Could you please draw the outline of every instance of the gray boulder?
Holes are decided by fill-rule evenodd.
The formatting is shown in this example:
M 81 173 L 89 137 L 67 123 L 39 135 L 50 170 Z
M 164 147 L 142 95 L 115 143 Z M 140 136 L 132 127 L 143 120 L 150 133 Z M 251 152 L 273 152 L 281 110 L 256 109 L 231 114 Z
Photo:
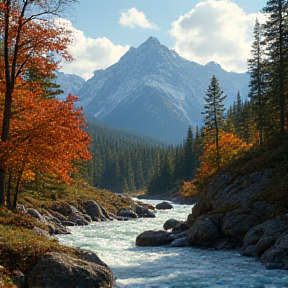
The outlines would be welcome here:
M 108 267 L 106 263 L 103 262 L 95 252 L 88 250 L 83 249 L 79 249 L 80 257 L 83 260 L 97 264 L 103 266 Z
M 147 230 L 149 231 L 146 231 L 137 236 L 136 241 L 136 246 L 149 247 L 156 246 L 160 246 L 169 244 L 174 240 L 172 236 L 171 238 L 171 233 L 168 232 L 163 230 L 156 231 L 152 230 Z
M 184 247 L 188 246 L 188 244 L 187 237 L 184 237 L 176 239 L 171 243 L 172 248 L 173 247 Z
M 180 221 L 173 218 L 171 218 L 167 220 L 163 225 L 164 230 L 168 230 L 172 229 L 177 226 L 178 223 L 179 225 Z
M 113 286 L 113 275 L 109 268 L 95 263 L 79 259 L 77 259 L 65 254 L 52 252 L 54 253 L 47 253 L 37 260 L 37 264 L 33 267 L 28 276 L 28 282 L 29 288 L 70 288 L 74 287 L 89 288 L 109 288 Z
M 243 245 L 243 254 L 247 256 L 254 256 L 261 257 L 269 248 L 273 246 L 275 242 L 288 232 L 288 224 L 285 216 L 281 219 L 273 220 L 269 220 L 265 222 L 250 229 L 247 233 L 244 238 Z M 253 250 L 251 254 L 251 247 L 254 247 L 254 252 Z
M 190 229 L 189 229 L 187 237 L 188 244 L 191 246 L 206 247 L 211 247 L 215 246 L 219 238 L 219 235 L 218 228 L 213 221 L 210 220 L 208 216 L 203 215 L 203 216 L 198 217 L 196 221 Z
M 162 201 L 164 202 L 159 203 L 156 205 L 156 209 L 161 210 L 173 209 L 173 208 L 172 204 L 166 201 Z
M 265 268 L 270 269 L 281 269 L 288 270 L 288 234 L 286 234 L 279 238 L 274 245 L 267 250 L 260 258 L 260 262 L 262 262 L 265 266 Z
M 117 212 L 117 216 L 120 216 L 126 218 L 138 218 L 138 215 L 132 210 L 134 209 L 128 208 L 120 208 Z
M 103 213 L 103 209 L 101 208 L 102 206 L 95 201 L 91 200 L 89 200 L 83 204 L 83 207 L 88 215 L 91 217 L 92 221 L 103 221 L 110 217 L 104 209 L 106 216 Z
M 84 226 L 89 224 L 89 223 L 85 218 L 83 214 L 79 213 L 73 213 L 68 216 L 67 220 L 74 223 L 78 226 Z
M 156 217 L 155 213 L 154 213 L 150 210 L 149 209 L 147 206 L 137 205 L 134 207 L 133 208 L 134 212 L 138 215 L 139 218 L 154 218 Z

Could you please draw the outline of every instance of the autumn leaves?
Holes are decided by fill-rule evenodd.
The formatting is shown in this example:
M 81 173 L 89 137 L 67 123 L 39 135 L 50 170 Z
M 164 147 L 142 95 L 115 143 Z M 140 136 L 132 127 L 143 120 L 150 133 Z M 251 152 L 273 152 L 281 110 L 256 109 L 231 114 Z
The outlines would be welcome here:
M 91 158 L 88 149 L 91 139 L 83 129 L 87 126 L 81 109 L 73 106 L 77 98 L 69 94 L 65 101 L 46 98 L 47 90 L 52 88 L 47 84 L 53 76 L 53 72 L 57 70 L 61 60 L 73 60 L 67 51 L 67 46 L 71 41 L 70 32 L 58 26 L 51 20 L 47 21 L 39 20 L 39 14 L 43 18 L 48 15 L 55 15 L 71 0 L 61 1 L 61 7 L 56 5 L 59 1 L 50 1 L 49 7 L 40 7 L 32 9 L 32 1 L 13 1 L 5 0 L 0 3 L 0 47 L 1 51 L 0 66 L 0 130 L 1 134 L 0 151 L 0 204 L 11 205 L 10 195 L 13 189 L 14 199 L 12 206 L 16 206 L 18 192 L 23 181 L 35 179 L 37 173 L 44 173 L 54 177 L 58 177 L 67 182 L 71 181 L 71 173 L 76 170 L 73 164 L 73 160 L 87 160 Z M 48 78 L 48 82 L 42 80 Z

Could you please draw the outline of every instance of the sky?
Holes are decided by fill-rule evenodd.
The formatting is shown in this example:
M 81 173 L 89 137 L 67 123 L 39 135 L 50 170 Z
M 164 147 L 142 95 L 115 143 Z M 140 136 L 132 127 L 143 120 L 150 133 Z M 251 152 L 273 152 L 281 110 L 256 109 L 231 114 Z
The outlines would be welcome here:
M 173 50 L 186 59 L 204 65 L 211 61 L 218 63 L 227 71 L 242 72 L 247 71 L 247 60 L 250 56 L 251 45 L 253 38 L 253 30 L 256 18 L 261 22 L 265 21 L 264 15 L 259 12 L 266 4 L 267 0 L 204 0 L 200 1 L 194 0 L 80 0 L 74 6 L 67 19 L 62 21 L 73 31 L 74 41 L 69 50 L 75 60 L 71 63 L 64 63 L 61 70 L 66 73 L 79 75 L 86 80 L 92 77 L 95 70 L 107 68 L 115 63 L 132 47 L 136 48 L 146 41 L 150 36 L 156 37 L 162 44 Z

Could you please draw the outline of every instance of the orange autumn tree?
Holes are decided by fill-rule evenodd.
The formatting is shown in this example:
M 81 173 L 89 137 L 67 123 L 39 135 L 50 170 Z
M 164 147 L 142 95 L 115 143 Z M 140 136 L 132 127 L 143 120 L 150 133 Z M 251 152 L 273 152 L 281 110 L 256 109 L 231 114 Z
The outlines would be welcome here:
M 34 180 L 36 173 L 41 172 L 53 176 L 59 176 L 67 183 L 71 182 L 70 174 L 76 170 L 73 164 L 73 160 L 90 160 L 91 156 L 88 149 L 91 138 L 82 128 L 86 127 L 85 120 L 81 108 L 75 108 L 74 103 L 78 98 L 69 94 L 65 101 L 51 100 L 44 99 L 31 93 L 26 92 L 26 96 L 20 95 L 14 99 L 13 111 L 17 111 L 11 120 L 9 158 L 7 165 L 7 170 L 10 178 L 15 180 L 15 194 L 13 204 L 14 208 L 16 206 L 17 196 L 21 183 L 25 180 Z M 10 203 L 9 196 L 6 201 Z
M 0 68 L 1 77 L 0 82 L 2 95 L 1 104 L 2 117 L 0 126 L 1 131 L 0 148 L 1 153 L 0 164 L 0 205 L 3 205 L 5 200 L 5 178 L 10 155 L 9 145 L 10 139 L 10 132 L 12 117 L 13 99 L 18 93 L 17 79 L 21 79 L 20 83 L 23 87 L 25 79 L 27 79 L 29 70 L 33 69 L 33 71 L 45 77 L 51 75 L 57 69 L 58 63 L 54 61 L 48 56 L 53 54 L 58 55 L 58 59 L 72 60 L 67 50 L 67 46 L 71 41 L 70 32 L 58 25 L 52 20 L 48 20 L 64 12 L 70 4 L 76 2 L 76 0 L 20 0 L 0 0 L 0 34 L 1 38 L 0 53 Z M 30 93 L 35 87 L 30 86 Z
M 183 186 L 180 191 L 183 195 L 188 196 L 193 195 L 198 193 L 199 186 L 203 185 L 206 179 L 213 174 L 218 171 L 217 154 L 215 141 L 213 135 L 209 135 L 212 133 L 206 130 L 204 134 L 203 155 L 199 157 L 200 166 L 197 170 L 196 174 L 193 180 L 188 182 L 184 182 Z M 220 168 L 224 166 L 233 160 L 239 158 L 243 153 L 251 148 L 253 144 L 248 144 L 243 141 L 239 138 L 235 137 L 232 133 L 228 133 L 222 130 L 219 130 L 219 142 L 218 140 L 220 158 L 221 160 L 219 164 Z

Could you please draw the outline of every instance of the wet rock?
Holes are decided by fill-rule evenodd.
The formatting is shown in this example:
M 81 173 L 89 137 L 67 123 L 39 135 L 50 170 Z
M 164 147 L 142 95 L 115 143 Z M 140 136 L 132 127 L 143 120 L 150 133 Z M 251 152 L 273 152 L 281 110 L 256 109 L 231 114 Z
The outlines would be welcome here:
M 276 241 L 288 232 L 288 223 L 285 217 L 280 218 L 276 220 L 269 220 L 254 227 L 250 229 L 247 233 L 244 238 L 243 246 L 243 250 L 247 255 L 246 248 L 253 245 L 255 246 L 255 250 L 254 254 L 258 257 L 261 257 L 266 251 L 272 247 Z
M 173 247 L 184 247 L 188 246 L 188 244 L 187 237 L 184 237 L 176 239 L 171 243 L 172 248 Z
M 155 213 L 151 212 L 147 206 L 139 205 L 137 205 L 133 207 L 134 212 L 138 215 L 139 218 L 154 218 L 156 217 Z
M 252 257 L 256 256 L 256 245 L 250 245 L 252 246 L 248 246 L 243 250 L 242 255 L 245 256 Z
M 186 221 L 181 221 L 173 227 L 172 230 L 173 233 L 180 233 L 188 230 L 189 228 Z
M 111 270 L 105 266 L 84 260 L 74 258 L 66 254 L 50 252 L 45 254 L 40 258 L 38 259 L 37 264 L 33 267 L 28 276 L 28 280 L 29 288 L 40 288 L 44 287 L 65 288 L 77 287 L 86 288 L 98 287 L 99 288 L 109 288 L 113 286 L 113 276 Z
M 273 236 L 265 236 L 261 238 L 256 245 L 255 248 L 257 256 L 257 257 L 261 257 L 268 249 L 274 245 L 276 238 Z
M 264 264 L 267 269 L 281 269 L 288 270 L 288 234 L 281 236 L 276 242 L 275 245 L 274 245 L 270 248 L 260 257 L 260 261 Z
M 235 214 L 235 212 L 237 213 L 237 211 L 234 212 L 230 212 L 228 213 L 224 216 L 221 228 L 221 232 L 224 236 L 229 237 L 237 238 L 239 239 L 243 239 L 246 234 L 250 229 L 256 225 L 261 223 L 261 219 L 257 218 L 255 218 L 255 215 L 248 214 Z
M 85 226 L 89 224 L 89 223 L 85 218 L 83 214 L 75 213 L 73 213 L 68 216 L 67 220 L 74 223 L 78 226 Z
M 164 202 L 159 203 L 156 205 L 156 209 L 160 210 L 164 210 L 171 209 L 173 208 L 172 204 L 166 201 L 162 201 Z
M 164 230 L 168 230 L 173 229 L 176 225 L 180 223 L 180 221 L 173 218 L 171 218 L 167 220 L 163 225 Z
M 265 232 L 265 228 L 267 224 L 262 223 L 262 224 L 256 226 L 250 229 L 247 233 L 244 238 L 243 244 L 243 248 L 244 250 L 248 247 L 254 245 L 256 245 L 261 238 L 264 234 Z
M 89 200 L 83 204 L 83 207 L 88 215 L 90 216 L 93 221 L 103 221 L 110 217 L 107 215 L 106 217 L 103 213 L 103 210 L 101 209 L 101 205 L 96 202 L 97 201 Z
M 217 242 L 219 238 L 218 228 L 217 227 L 207 216 L 203 215 L 204 216 L 200 216 L 189 230 L 187 237 L 188 243 L 190 246 L 207 247 L 213 247 Z
M 108 267 L 108 265 L 102 261 L 96 253 L 92 251 L 83 249 L 79 249 L 80 257 L 83 260 L 97 264 L 103 266 Z
M 157 231 L 153 230 L 148 230 L 150 231 L 146 231 L 137 236 L 136 241 L 136 246 L 150 247 L 155 246 L 160 246 L 170 244 L 174 239 L 171 237 L 170 236 L 171 234 L 169 232 L 162 230 Z
M 117 211 L 117 216 L 120 216 L 124 218 L 138 218 L 138 215 L 130 208 L 122 208 Z
M 75 223 L 74 223 L 70 221 L 64 221 L 61 223 L 65 226 L 75 226 Z

